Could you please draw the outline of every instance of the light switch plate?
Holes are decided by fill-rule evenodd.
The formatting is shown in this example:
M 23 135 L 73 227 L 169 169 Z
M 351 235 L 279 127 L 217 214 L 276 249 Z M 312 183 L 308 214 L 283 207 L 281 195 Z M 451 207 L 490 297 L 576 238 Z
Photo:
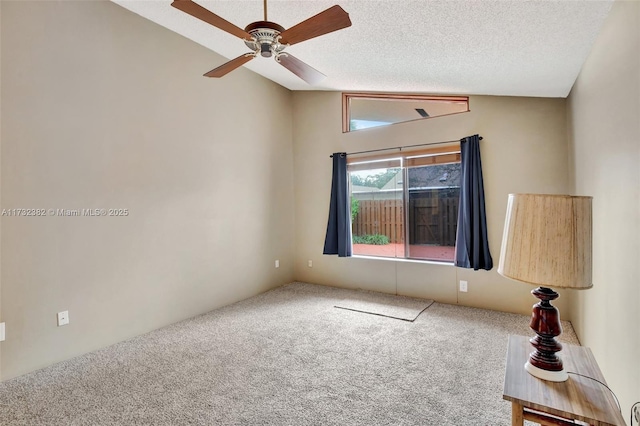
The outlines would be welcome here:
M 0 324 L 0 342 L 5 340 L 5 323 L 3 322 L 1 323 Z

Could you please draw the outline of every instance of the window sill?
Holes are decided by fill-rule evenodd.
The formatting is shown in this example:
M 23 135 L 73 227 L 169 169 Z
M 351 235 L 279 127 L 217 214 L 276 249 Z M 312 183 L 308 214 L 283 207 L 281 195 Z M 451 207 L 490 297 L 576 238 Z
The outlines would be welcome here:
M 429 264 L 443 266 L 455 266 L 454 262 L 444 261 L 440 261 L 422 260 L 416 259 L 396 258 L 377 256 L 353 255 L 350 257 L 361 259 L 373 260 L 392 261 L 406 263 L 412 263 Z

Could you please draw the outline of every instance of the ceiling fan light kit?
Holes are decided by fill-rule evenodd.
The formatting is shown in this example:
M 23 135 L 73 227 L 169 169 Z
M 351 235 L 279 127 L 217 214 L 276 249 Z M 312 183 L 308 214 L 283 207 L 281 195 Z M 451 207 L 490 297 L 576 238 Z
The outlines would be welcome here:
M 283 52 L 288 46 L 335 31 L 351 26 L 349 15 L 340 6 L 336 5 L 288 29 L 267 20 L 267 4 L 264 0 L 264 20 L 251 23 L 243 30 L 190 0 L 174 0 L 171 5 L 184 12 L 244 40 L 245 45 L 252 50 L 208 72 L 203 76 L 219 78 L 248 62 L 259 55 L 263 57 L 272 57 L 280 64 L 309 84 L 316 84 L 326 77 L 324 75 L 307 64 L 288 53 Z

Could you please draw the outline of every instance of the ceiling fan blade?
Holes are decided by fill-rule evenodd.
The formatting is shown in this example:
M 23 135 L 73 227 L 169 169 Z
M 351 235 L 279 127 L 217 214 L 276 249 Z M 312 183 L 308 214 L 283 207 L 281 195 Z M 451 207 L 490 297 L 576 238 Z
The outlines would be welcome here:
M 287 53 L 283 53 L 278 56 L 277 61 L 283 66 L 306 82 L 312 85 L 316 84 L 323 80 L 326 76 L 302 61 Z
M 209 77 L 220 78 L 251 60 L 255 57 L 255 53 L 246 53 L 206 73 L 204 76 Z
M 205 8 L 197 4 L 190 0 L 175 0 L 170 5 L 192 16 L 210 24 L 218 28 L 242 39 L 252 40 L 252 36 L 247 32 L 217 15 Z
M 351 26 L 351 22 L 349 18 L 349 14 L 343 10 L 340 6 L 336 5 L 282 32 L 281 37 L 281 43 L 291 45 L 313 38 L 335 31 Z

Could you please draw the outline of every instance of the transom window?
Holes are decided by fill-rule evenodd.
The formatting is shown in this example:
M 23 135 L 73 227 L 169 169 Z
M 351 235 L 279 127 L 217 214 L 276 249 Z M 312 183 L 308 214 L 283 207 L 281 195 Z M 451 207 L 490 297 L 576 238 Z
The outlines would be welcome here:
M 350 188 L 353 246 L 353 254 L 357 255 L 415 259 L 453 263 L 454 257 L 461 175 L 459 147 L 364 158 L 350 158 L 348 165 Z
M 424 119 L 465 112 L 469 111 L 468 97 L 435 96 L 402 94 L 374 93 L 343 93 L 343 132 L 348 132 L 409 121 Z

